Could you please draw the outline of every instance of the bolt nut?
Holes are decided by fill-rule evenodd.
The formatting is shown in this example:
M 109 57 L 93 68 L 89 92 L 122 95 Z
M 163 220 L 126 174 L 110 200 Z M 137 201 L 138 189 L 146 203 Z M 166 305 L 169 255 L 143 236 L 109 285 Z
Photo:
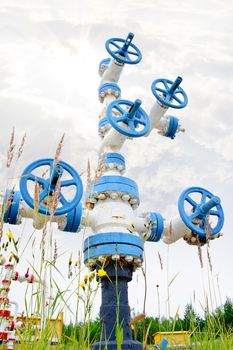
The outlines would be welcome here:
M 101 264 L 103 264 L 105 259 L 104 260 L 104 256 L 99 256 L 98 259 L 99 260 Z
M 142 266 L 142 259 L 138 258 L 136 258 L 135 257 L 134 262 L 138 267 Z
M 120 260 L 120 255 L 119 254 L 115 254 L 113 255 L 112 256 L 112 260 L 115 261 Z
M 130 256 L 128 254 L 125 258 L 125 259 L 128 263 L 132 262 L 134 258 L 132 257 L 134 256 Z
M 137 204 L 137 199 L 136 198 L 132 198 L 130 201 L 130 204 L 134 205 L 132 204 Z
M 122 197 L 122 200 L 125 201 L 129 201 L 130 197 L 128 194 L 124 194 Z
M 104 193 L 100 193 L 98 196 L 98 199 L 103 200 L 105 200 L 107 198 L 105 194 Z
M 115 200 L 116 199 L 118 198 L 118 193 L 113 192 L 113 193 L 110 194 L 111 199 Z

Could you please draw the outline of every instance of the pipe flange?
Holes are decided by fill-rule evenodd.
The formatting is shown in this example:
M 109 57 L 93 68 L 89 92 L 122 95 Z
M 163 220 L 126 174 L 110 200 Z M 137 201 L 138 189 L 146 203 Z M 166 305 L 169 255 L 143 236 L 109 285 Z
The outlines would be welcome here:
M 100 77 L 102 77 L 108 67 L 111 60 L 111 58 L 106 58 L 102 60 L 101 61 L 99 64 L 99 69 L 98 69 Z
M 105 83 L 100 86 L 98 91 L 99 97 L 100 102 L 103 103 L 105 98 L 107 95 L 111 95 L 115 97 L 116 99 L 120 98 L 121 94 L 121 90 L 118 84 L 112 82 L 108 82 L 106 83 Z
M 117 260 L 117 257 L 119 254 L 120 258 L 133 257 L 133 261 L 139 262 L 139 258 L 141 263 L 143 260 L 143 244 L 142 240 L 138 236 L 126 233 L 118 232 L 108 232 L 94 235 L 87 238 L 84 242 L 84 262 L 87 266 L 90 259 L 97 259 L 101 263 L 105 262 L 106 257 L 112 257 Z
M 104 117 L 100 119 L 98 127 L 98 133 L 101 138 L 103 138 L 108 131 L 110 130 L 111 126 L 107 118 L 105 117 Z

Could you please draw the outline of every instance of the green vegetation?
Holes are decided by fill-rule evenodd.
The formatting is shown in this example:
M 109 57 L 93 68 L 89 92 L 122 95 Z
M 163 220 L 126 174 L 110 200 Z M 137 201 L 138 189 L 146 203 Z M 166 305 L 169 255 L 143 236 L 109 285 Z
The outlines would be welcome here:
M 224 349 L 228 350 L 233 349 L 233 301 L 228 298 L 222 307 L 217 308 L 214 313 L 210 314 L 207 309 L 203 318 L 197 315 L 192 305 L 188 304 L 185 309 L 184 316 L 181 318 L 178 316 L 169 320 L 165 318 L 160 319 L 152 317 L 147 317 L 134 325 L 133 330 L 133 338 L 143 343 L 143 333 L 144 321 L 148 331 L 147 344 L 154 344 L 154 339 L 153 335 L 155 332 L 178 331 L 190 331 L 192 334 L 192 342 L 195 349 Z M 67 345 L 76 333 L 78 343 L 84 328 L 83 322 L 76 325 L 70 324 L 63 327 L 63 340 Z M 90 322 L 90 331 L 89 335 L 91 343 L 100 337 L 99 319 Z

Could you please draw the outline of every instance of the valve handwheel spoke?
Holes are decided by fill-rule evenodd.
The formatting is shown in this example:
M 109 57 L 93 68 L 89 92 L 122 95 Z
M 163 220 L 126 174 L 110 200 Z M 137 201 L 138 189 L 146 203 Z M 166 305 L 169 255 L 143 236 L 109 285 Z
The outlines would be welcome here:
M 150 126 L 150 122 L 148 117 L 145 111 L 140 107 L 142 101 L 138 100 L 133 102 L 126 100 L 115 100 L 109 104 L 107 111 L 107 117 L 112 127 L 122 134 L 128 137 L 140 137 L 145 135 L 149 130 Z
M 220 203 L 220 199 L 207 190 L 199 187 L 191 187 L 186 190 L 181 194 L 179 199 L 178 206 L 179 212 L 182 219 L 185 224 L 190 230 L 198 235 L 200 240 L 205 240 L 208 235 L 211 237 L 219 233 L 223 226 L 224 220 L 224 213 L 222 207 Z M 191 196 L 197 194 L 201 197 L 199 201 L 194 200 Z M 189 204 L 189 208 L 186 207 L 187 202 Z
M 58 194 L 58 206 L 55 210 L 54 215 L 62 215 L 67 213 L 77 206 L 81 199 L 83 191 L 82 181 L 79 175 L 74 168 L 73 168 L 68 164 L 62 161 L 59 161 L 58 164 L 54 165 L 54 159 L 46 158 L 34 162 L 27 166 L 22 175 L 20 181 L 20 188 L 21 194 L 26 203 L 32 208 L 34 208 L 34 193 L 31 193 L 28 185 L 31 183 L 36 182 L 40 185 L 41 189 L 39 196 L 38 211 L 42 214 L 46 215 L 50 215 L 51 212 L 46 200 L 45 202 L 46 197 L 52 197 L 57 188 L 58 180 L 60 180 L 60 190 Z M 34 174 L 33 171 L 44 170 L 45 165 L 50 168 L 50 175 L 46 178 L 41 177 Z M 75 192 L 70 198 L 66 198 L 65 194 L 60 191 L 64 188 L 69 188 L 70 185 Z M 63 177 L 67 175 L 72 178 L 66 179 Z
M 151 88 L 152 92 L 159 102 L 163 105 L 167 107 L 171 107 L 177 109 L 184 108 L 187 104 L 188 102 L 188 98 L 184 90 L 179 86 L 182 82 L 182 78 L 178 76 L 174 82 L 170 80 L 166 79 L 157 79 L 153 81 Z M 163 85 L 163 87 L 160 86 Z
M 142 58 L 142 55 L 139 49 L 132 42 L 134 35 L 133 33 L 129 33 L 126 39 L 116 38 L 112 38 L 106 41 L 105 47 L 108 52 L 114 59 L 123 64 L 136 64 L 140 62 Z

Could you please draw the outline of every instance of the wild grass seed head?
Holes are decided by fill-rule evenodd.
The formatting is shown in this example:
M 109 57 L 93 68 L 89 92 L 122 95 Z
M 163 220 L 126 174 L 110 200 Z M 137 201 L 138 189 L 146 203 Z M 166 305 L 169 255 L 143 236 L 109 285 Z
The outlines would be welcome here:
M 64 141 L 65 134 L 64 132 L 60 140 L 56 150 L 54 158 L 54 162 L 53 165 L 57 165 L 57 164 L 59 161 L 60 156 L 62 149 Z
M 21 143 L 18 150 L 17 154 L 17 158 L 18 160 L 21 156 L 23 152 L 23 148 L 26 140 L 26 132 L 23 136 L 22 141 L 21 139 Z
M 7 159 L 6 166 L 9 168 L 12 162 L 14 154 L 14 150 L 16 145 L 14 139 L 14 126 L 11 133 L 9 147 L 7 153 Z

